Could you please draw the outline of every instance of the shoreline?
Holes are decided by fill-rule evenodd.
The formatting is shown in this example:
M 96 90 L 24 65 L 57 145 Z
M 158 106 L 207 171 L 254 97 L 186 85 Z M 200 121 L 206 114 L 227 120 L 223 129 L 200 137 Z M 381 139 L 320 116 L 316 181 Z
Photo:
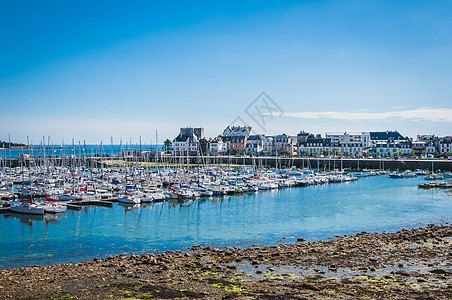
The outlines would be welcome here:
M 429 225 L 421 228 L 405 229 L 392 233 L 358 233 L 321 241 L 305 241 L 301 238 L 297 243 L 272 246 L 252 246 L 248 248 L 215 248 L 205 245 L 193 246 L 186 251 L 168 251 L 157 254 L 126 255 L 124 254 L 86 261 L 81 263 L 23 267 L 0 270 L 0 299 L 6 299 L 23 297 L 28 299 L 65 298 L 83 299 L 106 298 L 155 298 L 218 299 L 222 298 L 261 299 L 308 299 L 316 297 L 337 298 L 372 298 L 393 297 L 410 299 L 417 298 L 452 298 L 452 225 Z

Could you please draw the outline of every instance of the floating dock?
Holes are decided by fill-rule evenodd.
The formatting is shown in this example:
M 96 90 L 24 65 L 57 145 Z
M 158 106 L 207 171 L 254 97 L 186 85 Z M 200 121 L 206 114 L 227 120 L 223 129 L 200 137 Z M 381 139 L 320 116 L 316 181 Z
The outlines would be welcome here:
M 82 208 L 82 206 L 80 205 L 75 205 L 68 203 L 62 203 L 62 205 L 64 205 L 68 208 L 66 209 L 75 210 L 81 210 Z
M 99 206 L 103 206 L 112 207 L 115 200 L 111 200 L 114 199 L 116 199 L 117 202 L 117 198 L 111 198 L 111 199 L 100 200 L 96 199 L 85 200 L 77 201 L 73 201 L 66 203 L 66 205 L 68 204 L 72 206 L 85 206 L 90 205 Z

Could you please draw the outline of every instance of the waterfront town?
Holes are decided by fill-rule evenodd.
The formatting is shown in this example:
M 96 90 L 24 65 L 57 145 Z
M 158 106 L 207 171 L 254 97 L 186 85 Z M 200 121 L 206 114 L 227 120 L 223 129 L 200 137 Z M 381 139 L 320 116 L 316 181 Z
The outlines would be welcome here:
M 222 134 L 213 138 L 205 137 L 203 128 L 181 128 L 178 136 L 171 141 L 166 139 L 163 150 L 174 150 L 174 155 L 222 155 L 283 156 L 301 156 L 324 157 L 331 156 L 380 158 L 397 157 L 428 158 L 451 157 L 452 136 L 439 137 L 434 135 L 418 135 L 415 139 L 402 135 L 397 131 L 353 132 L 326 132 L 324 136 L 301 131 L 296 135 L 281 134 L 272 136 L 252 133 L 252 126 L 227 126 Z
M 213 300 L 416 299 L 452 299 L 452 30 L 452 1 L 305 1 L 175 1 L 3 1 L 0 12 L 0 242 L 0 299 L 202 299 Z

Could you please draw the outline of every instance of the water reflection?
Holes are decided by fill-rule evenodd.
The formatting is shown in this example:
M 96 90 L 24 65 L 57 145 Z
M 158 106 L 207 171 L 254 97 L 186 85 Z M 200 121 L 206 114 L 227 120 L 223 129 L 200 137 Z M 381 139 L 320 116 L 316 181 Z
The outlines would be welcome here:
M 43 222 L 47 225 L 51 223 L 61 223 L 61 220 L 67 216 L 64 214 L 46 214 L 42 215 L 28 214 L 23 214 L 13 212 L 9 213 L 6 213 L 2 215 L 6 219 L 18 220 L 20 222 L 18 223 L 26 224 L 33 227 L 33 223 L 38 222 Z

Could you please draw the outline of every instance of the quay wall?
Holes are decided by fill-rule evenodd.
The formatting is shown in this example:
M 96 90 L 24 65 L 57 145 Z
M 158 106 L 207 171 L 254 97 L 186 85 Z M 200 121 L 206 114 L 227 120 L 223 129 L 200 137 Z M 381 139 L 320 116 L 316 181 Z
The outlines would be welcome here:
M 284 167 L 295 166 L 299 168 L 307 167 L 315 169 L 324 169 L 328 170 L 341 169 L 375 169 L 398 170 L 413 170 L 417 169 L 432 170 L 432 162 L 433 164 L 433 170 L 452 171 L 452 160 L 430 160 L 424 159 L 420 160 L 410 159 L 341 159 L 315 158 L 277 158 L 273 157 L 259 158 L 248 158 L 243 159 L 243 157 L 231 158 L 224 157 L 220 159 L 222 164 L 240 164 L 275 167 Z
M 299 168 L 307 167 L 315 169 L 333 170 L 336 169 L 375 169 L 398 170 L 413 170 L 417 169 L 432 170 L 452 171 L 452 160 L 426 159 L 364 159 L 344 158 L 340 159 L 324 158 L 302 158 L 250 157 L 214 156 L 199 158 L 201 163 L 229 165 L 253 165 L 259 167 L 265 166 L 282 168 L 292 166 Z M 76 165 L 84 164 L 89 167 L 101 166 L 101 157 L 87 157 L 83 159 L 78 159 L 74 162 L 66 159 L 63 161 L 61 157 L 53 157 L 46 160 L 55 165 L 67 164 Z M 10 167 L 27 166 L 34 163 L 32 160 L 21 160 L 16 158 L 3 160 L 1 167 Z M 168 162 L 186 164 L 187 162 L 187 157 L 160 157 L 160 163 Z M 198 157 L 188 157 L 189 164 L 196 164 Z M 140 157 L 126 159 L 131 163 L 141 161 Z M 125 160 L 121 157 L 115 157 L 113 158 L 103 158 L 103 160 Z

